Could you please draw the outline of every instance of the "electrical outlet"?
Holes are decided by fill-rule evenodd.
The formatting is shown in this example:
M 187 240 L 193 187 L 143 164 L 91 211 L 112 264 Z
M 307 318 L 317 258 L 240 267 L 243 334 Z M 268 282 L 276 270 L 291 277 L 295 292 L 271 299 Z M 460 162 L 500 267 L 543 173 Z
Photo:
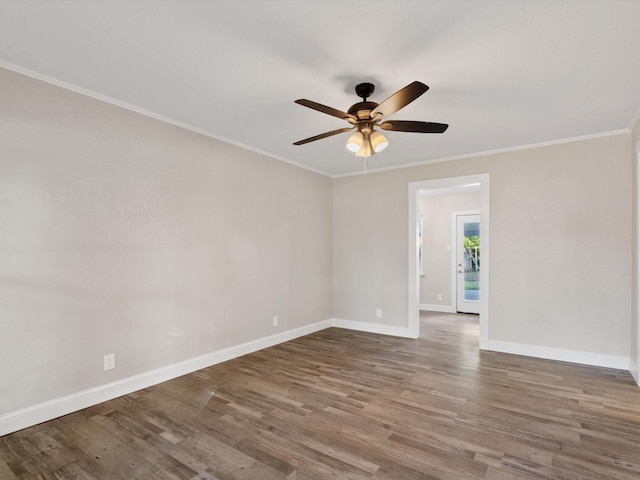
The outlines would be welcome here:
M 115 354 L 112 353 L 104 356 L 104 369 L 105 371 L 110 370 L 115 368 Z
M 279 323 L 279 319 L 278 316 L 274 316 L 273 319 L 273 327 L 277 327 Z
M 443 295 L 442 294 L 438 294 L 437 296 L 437 300 L 440 301 L 444 300 L 443 299 Z
M 377 309 L 376 312 L 376 317 L 378 318 L 382 318 L 382 311 L 381 309 Z

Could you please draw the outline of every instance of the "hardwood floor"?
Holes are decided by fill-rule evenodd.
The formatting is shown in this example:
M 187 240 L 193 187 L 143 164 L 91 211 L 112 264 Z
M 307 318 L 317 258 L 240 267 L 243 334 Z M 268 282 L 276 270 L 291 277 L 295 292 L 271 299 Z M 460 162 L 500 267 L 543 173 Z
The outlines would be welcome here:
M 478 353 L 478 318 L 471 315 L 423 314 L 422 339 L 409 340 L 332 328 L 246 356 L 0 438 L 0 480 L 25 479 L 296 479 L 492 479 L 640 480 L 640 390 L 627 372 L 486 352 Z

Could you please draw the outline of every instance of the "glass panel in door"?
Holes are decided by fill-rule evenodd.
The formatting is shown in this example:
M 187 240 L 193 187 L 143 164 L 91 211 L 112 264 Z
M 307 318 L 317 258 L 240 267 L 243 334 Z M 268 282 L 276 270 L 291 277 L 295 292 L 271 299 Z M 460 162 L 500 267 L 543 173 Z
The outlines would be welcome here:
M 457 270 L 457 303 L 456 307 L 457 311 L 467 313 L 479 313 L 480 291 L 480 215 L 459 215 L 457 218 Z

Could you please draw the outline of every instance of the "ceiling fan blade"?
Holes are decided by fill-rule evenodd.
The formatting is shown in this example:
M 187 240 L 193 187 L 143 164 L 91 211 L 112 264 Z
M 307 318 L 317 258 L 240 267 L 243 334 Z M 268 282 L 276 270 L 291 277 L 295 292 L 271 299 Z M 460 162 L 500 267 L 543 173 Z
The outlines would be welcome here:
M 294 102 L 317 111 L 343 119 L 357 121 L 357 119 L 355 116 L 345 112 L 305 99 L 299 99 Z
M 295 142 L 294 141 L 294 145 L 301 145 L 318 140 L 322 139 L 342 133 L 344 133 L 353 130 L 354 127 L 346 127 L 343 128 L 327 132 Z
M 442 133 L 446 131 L 449 125 L 445 124 L 432 122 L 414 121 L 391 120 L 382 123 L 378 126 L 384 130 L 405 132 L 426 133 Z
M 389 97 L 377 106 L 371 113 L 371 117 L 375 118 L 376 115 L 386 117 L 396 112 L 415 100 L 429 89 L 428 86 L 418 81 L 413 82 Z

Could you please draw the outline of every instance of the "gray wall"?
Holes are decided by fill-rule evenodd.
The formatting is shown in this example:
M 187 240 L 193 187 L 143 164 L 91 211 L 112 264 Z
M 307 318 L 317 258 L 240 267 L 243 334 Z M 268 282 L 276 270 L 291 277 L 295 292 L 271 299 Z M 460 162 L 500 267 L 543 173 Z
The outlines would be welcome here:
M 489 173 L 491 184 L 490 340 L 624 357 L 628 358 L 631 308 L 631 195 L 630 134 L 620 134 L 587 140 L 367 174 L 340 178 L 334 181 L 333 316 L 342 319 L 407 327 L 408 266 L 408 182 Z M 375 318 L 375 309 L 380 304 L 387 315 L 381 320 Z
M 5 70 L 0 70 L 0 352 L 0 414 L 8 412 L 279 332 L 331 318 L 331 179 Z M 103 354 L 116 353 L 116 370 L 103 372 Z M 274 329 L 271 317 L 279 315 L 280 325 Z

